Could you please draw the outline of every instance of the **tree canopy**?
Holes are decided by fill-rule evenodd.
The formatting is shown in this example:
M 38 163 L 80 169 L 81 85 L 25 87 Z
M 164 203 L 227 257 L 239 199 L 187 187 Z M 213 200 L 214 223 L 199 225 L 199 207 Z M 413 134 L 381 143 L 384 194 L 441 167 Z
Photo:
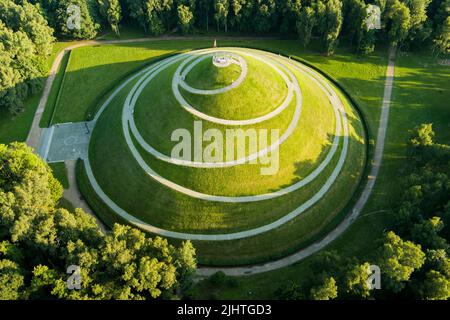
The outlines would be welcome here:
M 444 300 L 450 298 L 450 258 L 449 254 L 450 226 L 450 146 L 436 142 L 432 124 L 422 124 L 411 130 L 407 146 L 405 166 L 402 170 L 402 182 L 398 205 L 393 213 L 396 221 L 392 230 L 388 230 L 379 241 L 373 253 L 368 253 L 362 261 L 356 258 L 344 258 L 334 251 L 322 252 L 312 258 L 311 269 L 311 276 L 300 285 L 294 282 L 286 284 L 277 289 L 276 294 L 280 299 L 303 299 L 302 292 L 309 292 L 310 299 L 363 299 L 376 298 L 380 299 L 405 297 L 419 299 Z M 370 290 L 367 280 L 369 268 L 372 264 L 378 266 L 381 272 L 381 290 Z
M 321 40 L 324 53 L 333 54 L 340 37 L 350 37 L 356 52 L 366 54 L 373 51 L 377 42 L 387 39 L 391 44 L 412 48 L 425 44 L 432 44 L 436 53 L 449 53 L 449 26 L 450 22 L 448 0 L 304 0 L 127 0 L 29 0 L 34 3 L 39 2 L 44 9 L 49 23 L 59 36 L 81 39 L 90 39 L 96 36 L 101 25 L 107 25 L 119 36 L 120 24 L 123 17 L 140 25 L 147 34 L 158 35 L 178 29 L 182 34 L 191 33 L 197 30 L 209 30 L 209 24 L 214 21 L 218 31 L 226 32 L 230 30 L 243 32 L 297 34 L 303 45 L 307 45 L 313 36 Z M 367 21 L 372 18 L 369 6 L 378 5 L 381 15 L 381 30 L 369 28 Z M 80 15 L 79 28 L 72 29 L 67 27 L 67 23 L 75 13 L 67 9 L 73 5 L 78 6 Z M 19 3 L 27 0 L 14 0 Z
M 5 0 L 0 2 L 0 107 L 8 108 L 12 112 L 19 112 L 23 109 L 24 101 L 29 95 L 37 92 L 42 86 L 42 77 L 44 74 L 44 65 L 46 57 L 51 53 L 53 39 L 53 30 L 49 27 L 38 6 L 33 5 L 25 1 L 19 1 Z
M 85 213 L 80 209 L 70 212 L 57 206 L 62 194 L 62 187 L 53 176 L 50 168 L 24 144 L 14 143 L 8 146 L 0 144 L 0 226 L 0 299 L 36 298 L 41 299 L 53 298 L 68 299 L 154 299 L 160 297 L 172 298 L 176 296 L 179 289 L 186 286 L 196 268 L 195 250 L 190 242 L 183 242 L 177 247 L 169 244 L 167 240 L 157 237 L 151 238 L 135 228 L 116 224 L 110 233 L 104 234 L 98 227 L 94 218 Z M 68 266 L 77 266 L 80 271 L 81 290 L 72 290 L 67 286 L 68 277 L 67 270 Z
M 298 37 L 303 46 L 308 46 L 312 40 L 321 44 L 322 51 L 329 56 L 334 53 L 342 37 L 349 38 L 356 53 L 369 54 L 374 50 L 378 42 L 383 41 L 406 48 L 420 48 L 424 44 L 431 45 L 435 54 L 450 54 L 450 9 L 449 0 L 378 0 L 374 2 L 365 0 L 148 0 L 2 0 L 0 4 L 0 106 L 17 113 L 23 110 L 25 99 L 42 88 L 42 78 L 45 74 L 44 63 L 52 48 L 53 34 L 62 39 L 93 39 L 105 28 L 110 29 L 119 37 L 122 20 L 139 25 L 146 33 L 157 36 L 169 32 L 177 31 L 183 35 L 209 29 L 209 24 L 215 22 L 217 31 L 225 32 L 231 31 L 257 33 L 281 33 Z M 379 5 L 381 13 L 381 30 L 369 28 L 367 22 L 369 18 L 369 5 Z

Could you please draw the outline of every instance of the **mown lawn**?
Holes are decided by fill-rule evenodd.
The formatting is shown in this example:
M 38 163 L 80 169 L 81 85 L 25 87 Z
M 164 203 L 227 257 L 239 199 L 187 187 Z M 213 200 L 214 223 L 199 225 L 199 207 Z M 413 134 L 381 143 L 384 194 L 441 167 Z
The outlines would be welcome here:
M 105 30 L 104 34 L 99 36 L 99 39 L 104 40 L 109 40 L 128 39 L 132 39 L 143 38 L 148 37 L 148 33 L 147 35 L 141 27 L 127 22 L 120 26 L 120 36 L 118 36 L 113 32 L 109 29 Z
M 329 247 L 345 255 L 364 258 L 370 255 L 375 245 L 375 241 L 390 225 L 393 206 L 400 176 L 399 171 L 404 160 L 405 146 L 407 131 L 422 122 L 432 122 L 437 133 L 437 138 L 444 142 L 450 141 L 449 114 L 448 102 L 450 98 L 449 87 L 449 68 L 439 65 L 426 53 L 415 53 L 401 56 L 397 59 L 396 78 L 389 130 L 383 166 L 374 193 L 367 206 L 364 213 L 347 232 Z M 357 102 L 369 125 L 372 140 L 377 130 L 387 58 L 387 48 L 382 48 L 367 57 L 360 57 L 341 47 L 333 57 L 325 57 L 312 50 L 302 48 L 297 41 L 272 40 L 264 41 L 239 41 L 227 42 L 219 40 L 219 45 L 238 45 L 261 48 L 292 55 L 306 60 L 327 73 L 339 82 Z M 278 284 L 288 279 L 301 281 L 315 271 L 308 268 L 310 258 L 299 264 L 273 272 L 238 279 L 239 284 L 236 288 L 223 287 L 215 288 L 215 297 L 224 298 L 274 298 L 273 293 Z M 0 114 L 0 143 L 25 139 L 34 113 L 31 107 L 26 112 L 21 114 L 14 120 L 8 119 L 9 115 Z M 95 96 L 88 101 L 97 101 L 100 94 L 95 81 L 84 84 L 85 77 L 72 79 L 81 86 L 73 96 L 80 93 Z M 72 118 L 71 111 L 64 115 L 60 121 L 82 119 L 91 106 L 77 104 L 76 108 L 84 109 Z M 112 88 L 120 77 L 115 77 L 105 66 L 104 73 L 108 76 L 101 79 L 105 88 Z M 141 51 L 146 52 L 139 59 L 156 56 L 157 53 L 149 52 L 156 43 L 148 43 L 139 45 L 130 45 L 129 48 L 142 46 Z M 196 291 L 196 298 L 209 298 L 209 287 L 200 285 Z M 108 54 L 93 62 L 93 66 L 112 63 Z M 197 47 L 191 42 L 177 42 L 169 51 L 176 46 L 187 48 Z M 136 61 L 129 56 L 130 65 L 139 67 L 143 60 Z M 211 41 L 199 41 L 198 46 L 210 46 Z M 94 68 L 88 73 L 96 74 Z M 115 55 L 112 60 L 121 60 Z M 135 38 L 142 35 L 135 33 Z M 161 44 L 164 48 L 169 45 Z
M 209 39 L 200 38 L 196 40 L 166 40 L 127 44 L 103 45 L 79 48 L 73 51 L 71 62 L 68 66 L 60 101 L 57 106 L 54 123 L 82 121 L 92 116 L 96 108 L 107 94 L 120 80 L 161 56 L 194 49 L 211 47 L 213 38 Z M 379 98 L 383 91 L 383 81 L 387 60 L 384 48 L 368 56 L 361 57 L 353 54 L 349 49 L 341 49 L 332 57 L 325 57 L 313 50 L 303 48 L 298 41 L 290 40 L 219 40 L 219 46 L 238 46 L 263 49 L 304 59 L 326 72 L 340 83 L 344 88 L 353 93 L 352 97 L 357 101 L 368 121 L 372 137 L 378 125 L 379 108 L 378 104 Z
M 232 62 L 229 66 L 223 67 L 219 67 L 213 66 L 213 57 L 209 57 L 195 65 L 186 76 L 185 81 L 186 83 L 194 88 L 208 90 L 217 89 L 225 87 L 230 85 L 239 78 L 243 70 L 240 65 Z
M 39 103 L 40 96 L 41 95 L 37 94 L 27 99 L 28 100 L 25 102 L 24 111 L 16 115 L 12 115 L 8 110 L 4 108 L 0 108 L 0 142 L 5 144 L 10 143 L 14 141 L 20 141 L 22 142 L 26 140 L 34 115 Z
M 244 249 L 242 249 L 243 245 L 239 246 L 239 245 L 233 246 L 237 249 L 241 248 L 243 253 L 247 256 L 248 260 L 241 259 L 237 256 L 233 257 L 233 254 L 228 254 L 224 256 L 225 258 L 221 261 L 215 261 L 218 263 L 228 264 L 229 263 L 242 263 L 260 260 L 265 259 L 285 253 L 295 247 L 295 244 L 304 244 L 308 239 L 310 235 L 314 234 L 319 235 L 319 230 L 323 230 L 324 225 L 328 225 L 333 221 L 333 217 L 335 218 L 342 213 L 341 211 L 352 195 L 352 188 L 343 188 L 349 191 L 347 197 L 343 197 L 336 193 L 332 194 L 339 200 L 339 204 L 332 206 L 332 208 L 322 210 L 311 220 L 316 220 L 317 226 L 311 228 L 307 228 L 303 230 L 308 236 L 304 238 L 298 236 L 298 233 L 292 232 L 288 237 L 295 237 L 298 239 L 294 244 L 289 241 L 284 241 L 285 247 L 278 247 L 269 241 L 267 241 L 269 246 L 269 251 L 261 250 L 257 253 L 254 245 L 249 245 L 246 253 Z M 158 207 L 153 208 L 161 210 L 155 213 L 161 216 L 160 220 L 162 224 L 169 224 L 175 222 L 170 220 L 170 216 L 161 213 L 167 211 L 167 203 L 171 202 L 175 202 L 174 199 L 179 199 L 175 197 L 181 197 L 177 194 L 166 198 L 168 199 L 164 201 L 154 202 Z M 151 193 L 140 192 L 144 189 L 139 188 L 139 192 L 134 192 L 134 197 L 139 197 L 143 199 L 148 198 L 154 197 L 156 195 L 161 195 L 157 192 L 154 192 L 155 189 L 153 188 Z M 207 254 L 207 250 L 216 255 L 219 250 L 214 250 L 214 247 L 206 243 L 204 247 L 205 253 L 203 262 L 210 262 L 214 259 L 208 259 Z M 186 219 L 182 220 L 177 220 L 184 222 L 179 226 L 181 230 L 189 230 L 192 226 L 192 219 Z M 82 90 L 88 92 L 93 92 L 93 87 L 88 87 L 84 85 L 84 82 L 79 82 L 81 89 L 76 90 Z M 116 160 L 113 159 L 119 159 L 121 157 L 109 156 L 110 161 L 107 162 L 114 166 L 116 171 L 119 170 L 117 165 L 114 164 Z M 355 185 L 355 181 L 358 181 L 358 173 L 353 175 L 349 175 L 348 179 L 352 179 L 353 182 L 349 185 Z M 154 50 L 160 49 L 157 44 L 153 43 L 148 43 L 143 47 L 147 46 Z M 111 129 L 113 129 L 115 126 L 113 119 L 110 119 L 113 121 L 105 121 L 105 125 Z M 247 44 L 250 46 L 254 47 L 255 43 L 248 41 L 246 42 L 242 41 L 238 41 L 237 45 L 242 45 Z M 186 41 L 187 44 L 180 44 L 179 50 L 186 48 L 189 44 L 195 43 L 195 41 Z M 108 59 L 109 55 L 102 55 L 102 63 L 106 64 Z M 103 100 L 105 95 L 99 95 L 98 90 L 96 91 L 99 101 Z M 361 158 L 355 157 L 351 160 L 356 161 L 353 163 L 361 163 Z M 204 220 L 201 216 L 199 219 L 197 215 L 198 224 L 201 225 Z M 112 154 L 113 149 L 110 144 L 108 147 L 109 153 L 104 154 Z M 110 75 L 109 77 L 105 78 L 105 82 L 110 82 L 110 79 L 115 78 Z M 120 188 L 116 190 L 122 190 L 122 192 L 127 192 L 130 188 Z M 127 168 L 128 171 L 121 170 L 123 172 L 129 172 L 129 170 L 136 170 L 130 167 Z M 91 56 L 91 60 L 99 60 L 95 56 Z M 140 174 L 135 176 L 142 176 L 142 170 L 138 167 Z M 166 46 L 168 45 L 162 41 L 158 44 Z M 360 135 L 355 140 L 360 143 Z M 95 110 L 98 104 L 94 105 L 94 106 L 91 110 Z M 297 44 L 294 42 L 290 42 L 293 47 Z M 67 121 L 75 121 L 75 118 L 71 119 L 67 119 Z M 183 214 L 183 210 L 178 210 L 179 214 Z M 254 243 L 260 242 L 259 239 L 255 239 Z M 272 214 L 271 220 L 277 217 Z M 264 211 L 268 214 L 272 213 L 272 211 Z M 214 212 L 214 208 L 212 208 L 210 212 Z M 198 42 L 205 43 L 205 41 L 196 41 Z M 108 183 L 107 186 L 112 185 L 112 183 Z M 141 201 L 134 201 L 135 204 Z M 194 209 L 199 206 L 192 206 Z M 146 185 L 150 182 L 146 181 L 145 183 Z M 187 225 L 183 223 L 187 220 Z M 118 47 L 116 46 L 106 46 L 109 47 Z M 78 48 L 74 53 L 78 50 L 83 50 Z M 114 85 L 111 83 L 111 89 Z M 278 44 L 281 42 L 273 42 Z M 174 46 L 172 49 L 176 51 Z M 118 139 L 114 139 L 115 143 Z M 219 224 L 222 223 L 221 221 L 218 221 Z M 359 167 L 356 164 L 355 168 Z M 280 213 L 283 208 L 283 206 L 280 210 Z M 294 204 L 287 204 L 292 206 Z M 205 218 L 212 218 L 209 216 Z M 206 220 L 207 223 L 211 221 Z M 126 46 L 132 46 L 131 44 Z M 134 180 L 133 183 L 137 183 Z M 172 211 L 171 214 L 175 214 Z M 262 254 L 261 251 L 265 251 Z M 275 50 L 272 48 L 273 51 L 277 51 Z M 285 209 L 286 207 L 286 203 L 284 208 Z M 103 48 L 100 47 L 96 49 Z M 330 167 L 334 164 L 332 163 Z M 255 252 L 250 252 L 253 250 Z M 66 85 L 63 86 L 66 88 Z M 191 224 L 191 227 L 188 225 Z M 127 186 L 130 184 L 126 184 Z M 209 210 L 205 210 L 206 212 Z M 152 222 L 154 221 L 152 218 Z
M 183 45 L 179 42 L 165 41 L 153 41 L 155 42 L 114 45 L 101 45 L 79 48 L 72 51 L 71 60 L 67 67 L 66 73 L 52 123 L 59 123 L 83 121 L 92 116 L 104 96 L 122 79 L 150 63 L 153 59 L 182 50 L 187 50 L 204 45 L 207 42 L 188 42 Z
M 65 73 L 70 58 L 71 52 L 65 52 L 61 62 L 59 66 L 52 86 L 50 91 L 45 109 L 40 122 L 40 127 L 45 128 L 50 127 L 52 123 L 53 117 L 60 93 Z

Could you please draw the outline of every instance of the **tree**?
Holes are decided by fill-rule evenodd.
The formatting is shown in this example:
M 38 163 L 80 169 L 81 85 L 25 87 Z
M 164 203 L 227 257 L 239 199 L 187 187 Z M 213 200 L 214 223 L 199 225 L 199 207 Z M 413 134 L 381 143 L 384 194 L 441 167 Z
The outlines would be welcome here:
M 303 295 L 302 295 L 300 286 L 294 282 L 290 281 L 289 281 L 278 288 L 275 292 L 276 297 L 281 300 L 299 300 L 303 298 Z
M 444 275 L 434 270 L 430 270 L 427 274 L 422 286 L 422 298 L 429 300 L 446 300 L 450 298 L 450 275 Z
M 424 248 L 435 249 L 444 249 L 448 248 L 448 244 L 447 244 L 445 239 L 439 236 L 439 232 L 444 228 L 444 225 L 440 218 L 435 216 L 429 219 L 416 224 L 412 227 L 411 234 L 413 242 L 420 243 Z
M 363 54 L 367 54 L 373 52 L 375 39 L 374 30 L 369 30 L 367 23 L 368 15 L 367 6 L 363 0 L 347 0 L 347 14 L 345 19 L 347 28 L 352 40 L 356 47 L 356 51 Z
M 330 55 L 334 54 L 335 49 L 337 45 L 337 40 L 341 30 L 342 24 L 342 4 L 341 0 L 327 0 L 325 4 L 325 10 L 322 18 L 325 30 L 323 33 L 323 37 L 325 45 L 326 54 Z
M 95 21 L 94 15 L 92 11 L 93 9 L 89 4 L 87 0 L 59 0 L 56 11 L 56 29 L 61 36 L 77 39 L 91 39 L 95 38 L 100 27 L 99 23 Z
M 388 38 L 391 44 L 392 45 L 396 46 L 402 43 L 407 37 L 409 31 L 411 27 L 411 20 L 410 9 L 403 3 L 398 0 L 392 0 L 388 2 L 386 13 L 386 17 L 389 23 L 388 34 Z
M 205 23 L 205 27 L 206 31 L 209 31 L 209 23 L 210 5 L 211 1 L 209 0 L 198 0 L 199 4 L 198 3 L 199 13 L 199 18 L 202 18 L 203 16 Z M 196 19 L 199 20 L 201 19 Z
M 24 242 L 33 250 L 44 251 L 51 251 L 53 246 L 56 242 L 56 233 L 52 227 L 53 221 L 53 216 L 48 214 L 62 195 L 62 186 L 52 175 L 50 169 L 40 158 L 33 154 L 30 148 L 23 144 L 14 143 L 9 147 L 0 144 L 0 157 L 2 161 L 0 168 L 0 218 L 3 228 L 8 228 L 10 239 L 13 243 Z
M 449 16 L 438 29 L 436 33 L 436 35 L 433 41 L 434 47 L 433 46 L 433 51 L 439 54 L 449 54 L 450 52 L 450 16 Z
M 126 0 L 127 13 L 133 18 L 137 20 L 140 26 L 143 27 L 144 31 L 153 35 L 159 35 L 163 33 L 171 27 L 171 14 L 174 4 L 173 0 Z
M 363 264 L 356 264 L 352 266 L 346 271 L 344 276 L 342 288 L 345 292 L 345 294 L 351 296 L 349 297 L 367 299 L 370 295 L 370 289 L 367 282 L 368 278 L 368 271 L 370 266 L 368 262 Z
M 314 9 L 311 7 L 303 7 L 298 18 L 296 25 L 297 32 L 302 43 L 305 48 L 310 42 L 311 37 L 313 28 L 316 24 L 316 15 Z
M 181 30 L 182 34 L 186 34 L 190 32 L 193 24 L 193 17 L 194 17 L 192 12 L 188 6 L 179 4 L 177 9 L 178 19 L 178 24 Z
M 336 283 L 336 282 L 333 277 L 325 277 L 320 284 L 312 288 L 310 292 L 310 298 L 313 300 L 331 300 L 337 298 L 337 294 L 338 290 Z
M 175 4 L 174 0 L 160 0 L 161 4 L 160 14 L 161 18 L 165 25 L 166 30 L 169 30 L 176 25 L 177 20 L 176 18 L 176 14 L 174 14 Z M 196 1 L 198 0 L 179 0 L 179 3 L 183 4 L 188 6 L 192 12 L 194 12 L 196 7 Z M 195 21 L 195 17 L 194 15 L 194 19 Z
M 4 259 L 0 261 L 0 300 L 13 300 L 22 299 L 26 298 L 26 294 L 23 290 L 25 280 L 23 275 L 18 264 L 14 262 L 9 260 Z
M 276 11 L 278 12 L 277 16 L 280 18 L 279 27 L 280 32 L 285 33 L 292 32 L 292 30 L 296 30 L 299 17 L 301 13 L 302 5 L 302 0 L 276 0 Z
M 144 30 L 146 33 L 148 32 L 146 15 L 147 11 L 146 8 L 147 8 L 145 0 L 137 0 L 139 1 L 131 0 L 126 0 L 125 5 L 126 7 L 126 11 L 131 18 L 135 19 L 138 23 Z
M 390 289 L 395 293 L 400 291 L 405 287 L 405 282 L 409 280 L 412 273 L 423 265 L 425 261 L 425 255 L 420 246 L 408 241 L 404 241 L 392 231 L 391 231 L 386 234 L 383 245 L 379 251 L 378 264 L 383 273 L 382 274 L 382 281 L 384 281 L 386 288 Z
M 267 32 L 274 28 L 276 20 L 276 5 L 274 0 L 256 0 L 255 7 L 254 5 L 255 11 L 254 21 L 253 23 L 255 31 L 260 32 Z
M 163 10 L 160 2 L 156 0 L 147 0 L 146 5 L 145 16 L 146 24 L 150 34 L 155 35 L 160 35 L 166 31 L 164 23 L 162 16 L 162 12 Z
M 433 143 L 434 134 L 432 126 L 433 125 L 429 123 L 427 124 L 422 124 L 418 126 L 416 126 L 414 130 L 410 132 L 410 138 L 408 142 L 408 146 L 411 147 L 422 147 L 431 146 Z
M 432 0 L 404 0 L 404 2 L 410 10 L 410 29 L 408 33 L 408 39 L 409 43 L 413 46 L 419 46 L 424 43 L 424 41 L 430 37 L 432 32 L 431 27 L 429 23 L 427 23 L 427 9 L 431 1 Z
M 418 279 L 415 286 L 416 288 L 418 298 L 432 300 L 445 300 L 450 298 L 450 259 L 447 254 L 446 250 L 439 249 L 437 250 L 428 250 L 427 253 L 426 273 L 424 278 Z
M 181 244 L 181 247 L 177 251 L 175 255 L 176 256 L 176 260 L 179 276 L 182 282 L 189 282 L 190 278 L 194 273 L 196 269 L 196 251 L 194 247 L 190 241 L 186 241 Z
M 122 9 L 119 0 L 98 0 L 101 15 L 107 20 L 110 25 L 112 30 L 116 35 L 120 36 L 119 24 L 122 18 Z
M 220 31 L 220 25 L 221 23 L 224 27 L 226 33 L 228 30 L 228 25 L 227 21 L 229 10 L 229 1 L 227 0 L 215 0 L 214 5 L 215 12 L 214 16 L 217 23 L 217 30 Z
M 436 14 L 433 18 L 434 25 L 434 29 L 433 50 L 435 54 L 450 54 L 450 0 L 444 0 L 439 7 Z

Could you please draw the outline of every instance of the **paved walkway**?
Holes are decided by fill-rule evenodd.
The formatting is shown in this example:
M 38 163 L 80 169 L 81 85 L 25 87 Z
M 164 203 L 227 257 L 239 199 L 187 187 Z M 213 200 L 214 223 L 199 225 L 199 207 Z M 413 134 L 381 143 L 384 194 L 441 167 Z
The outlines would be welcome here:
M 197 275 L 203 277 L 210 276 L 216 272 L 221 271 L 230 276 L 246 276 L 271 271 L 289 266 L 300 261 L 324 248 L 341 235 L 358 217 L 368 200 L 372 192 L 381 166 L 388 124 L 392 90 L 394 78 L 395 58 L 396 48 L 391 48 L 389 54 L 389 62 L 386 75 L 382 108 L 373 163 L 368 181 L 359 199 L 355 205 L 350 215 L 336 228 L 321 240 L 287 257 L 274 261 L 258 265 L 245 267 L 223 268 L 198 268 Z
M 63 197 L 70 202 L 76 208 L 81 208 L 82 210 L 95 218 L 97 222 L 97 224 L 104 233 L 107 233 L 107 228 L 98 218 L 93 212 L 80 193 L 78 187 L 76 177 L 76 160 L 69 160 L 65 162 L 68 174 L 69 185 L 69 189 L 65 189 L 64 192 Z
M 48 139 L 43 139 L 39 151 L 43 150 L 47 152 L 43 154 L 39 153 L 40 156 L 49 163 L 58 162 L 69 160 L 86 159 L 88 154 L 88 148 L 90 136 L 95 123 L 92 121 L 90 122 L 69 123 L 63 124 L 58 124 L 53 126 L 48 130 L 50 133 Z

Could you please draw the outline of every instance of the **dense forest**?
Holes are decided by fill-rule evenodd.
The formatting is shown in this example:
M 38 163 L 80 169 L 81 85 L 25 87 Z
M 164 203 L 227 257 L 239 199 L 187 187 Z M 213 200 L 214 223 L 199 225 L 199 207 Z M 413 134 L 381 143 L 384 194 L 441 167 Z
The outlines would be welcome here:
M 146 34 L 155 36 L 170 33 L 190 34 L 214 31 L 265 35 L 269 34 L 296 37 L 306 47 L 314 37 L 322 44 L 323 52 L 329 55 L 333 54 L 340 38 L 345 38 L 358 54 L 368 54 L 380 43 L 388 43 L 410 49 L 430 46 L 435 54 L 448 54 L 450 49 L 450 0 L 377 0 L 373 1 L 355 0 L 28 0 L 0 0 L 0 108 L 7 108 L 14 113 L 21 112 L 24 99 L 41 88 L 45 59 L 50 53 L 55 37 L 59 39 L 93 39 L 102 32 L 115 32 L 119 38 L 121 26 L 125 23 L 138 25 Z M 380 7 L 381 19 L 380 29 L 370 28 L 367 22 L 370 17 L 369 4 Z
M 151 239 L 138 229 L 127 226 L 116 225 L 110 233 L 104 234 L 97 225 L 95 219 L 79 209 L 71 212 L 58 206 L 63 190 L 61 184 L 54 178 L 48 165 L 32 152 L 31 148 L 21 143 L 14 143 L 8 146 L 0 144 L 0 299 L 47 299 L 51 298 L 70 299 L 152 299 L 160 297 L 168 299 L 175 298 L 181 289 L 189 284 L 190 276 L 196 269 L 195 250 L 190 242 L 184 242 L 178 248 L 168 244 L 167 240 L 158 237 Z M 71 265 L 80 267 L 80 290 L 69 290 L 68 268 Z
M 377 0 L 373 1 L 353 0 L 171 0 L 34 0 L 44 11 L 45 17 L 58 36 L 83 39 L 95 37 L 103 26 L 109 26 L 116 34 L 120 36 L 120 23 L 124 19 L 136 22 L 149 35 L 160 35 L 166 32 L 178 31 L 183 34 L 214 30 L 223 32 L 227 31 L 265 34 L 270 33 L 277 34 L 298 35 L 300 41 L 307 46 L 312 36 L 321 38 L 326 53 L 332 54 L 340 36 L 348 36 L 358 52 L 367 53 L 372 51 L 376 41 L 387 41 L 392 44 L 413 47 L 433 42 L 436 51 L 449 52 L 448 42 L 450 21 L 449 16 L 450 0 Z M 66 8 L 71 4 L 76 4 L 80 9 L 80 29 L 76 28 L 71 30 L 67 29 L 67 21 L 71 13 Z M 381 20 L 381 30 L 371 29 L 366 22 L 370 14 L 369 5 L 375 5 L 380 8 Z

